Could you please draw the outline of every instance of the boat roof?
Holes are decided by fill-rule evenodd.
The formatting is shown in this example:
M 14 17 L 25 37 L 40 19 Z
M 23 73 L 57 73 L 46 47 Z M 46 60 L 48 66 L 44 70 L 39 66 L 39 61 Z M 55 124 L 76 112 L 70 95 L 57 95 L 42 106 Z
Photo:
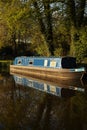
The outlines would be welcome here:
M 48 57 L 42 56 L 19 56 L 14 58 L 35 58 L 39 59 L 37 58 L 41 59 L 39 58 L 44 59 L 54 59 L 52 58 L 56 59 L 60 59 L 69 58 L 73 58 L 77 59 L 75 57 L 69 56 L 61 56 L 57 57 L 53 56 Z

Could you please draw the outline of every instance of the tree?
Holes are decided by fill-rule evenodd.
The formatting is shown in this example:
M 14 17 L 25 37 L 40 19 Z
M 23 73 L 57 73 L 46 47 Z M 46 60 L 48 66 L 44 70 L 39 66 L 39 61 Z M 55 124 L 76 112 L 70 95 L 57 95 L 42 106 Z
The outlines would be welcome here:
M 66 55 L 70 53 L 70 55 L 74 56 L 78 56 L 77 52 L 80 53 L 80 49 L 79 52 L 77 50 L 77 44 L 79 45 L 83 44 L 84 47 L 85 45 L 85 40 L 86 36 L 83 41 L 82 39 L 83 39 L 81 35 L 85 36 L 85 31 L 82 35 L 82 32 L 81 34 L 82 28 L 86 29 L 87 23 L 86 24 L 87 17 L 86 8 L 86 4 L 87 4 L 86 0 L 28 0 L 24 1 L 18 0 L 10 0 L 5 1 L 1 0 L 0 3 L 0 10 L 1 8 L 0 16 L 1 20 L 0 21 L 0 25 L 2 29 L 0 33 L 1 38 L 0 39 L 0 43 L 3 43 L 3 45 L 8 44 L 10 43 L 14 49 L 15 54 L 17 54 L 17 47 L 23 44 L 26 46 L 25 51 L 27 50 L 34 52 L 39 55 L 47 55 L 45 56 L 54 55 Z M 86 48 L 83 49 L 84 53 L 85 53 L 84 49 Z
M 14 55 L 17 54 L 17 43 L 20 43 L 22 39 L 23 41 L 24 39 L 25 34 L 27 35 L 28 32 L 27 27 L 29 26 L 28 19 L 29 15 L 28 14 L 29 9 L 27 10 L 28 9 L 24 7 L 27 5 L 23 5 L 19 0 L 13 0 L 9 2 L 7 2 L 5 6 L 4 5 L 4 2 L 3 2 L 0 4 L 2 9 L 1 16 L 1 18 L 3 22 L 6 25 L 4 26 L 3 24 L 4 29 L 6 32 L 6 38 L 9 43 L 12 44 L 12 45 L 14 49 Z M 5 7 L 3 9 L 3 6 Z M 7 30 L 6 28 L 7 26 Z
M 74 57 L 76 52 L 75 51 L 75 39 L 79 38 L 78 37 L 77 31 L 78 33 L 77 29 L 78 31 L 82 26 L 85 27 L 84 24 L 85 12 L 86 4 L 86 0 L 67 0 L 67 14 L 69 18 L 71 25 L 70 29 L 71 31 L 71 47 L 70 52 L 71 50 L 71 55 L 74 55 Z
M 52 55 L 53 55 L 54 50 L 53 37 L 52 21 L 52 14 L 50 5 L 50 1 L 48 0 L 44 0 L 40 1 L 40 0 L 39 1 L 35 0 L 33 2 L 34 9 L 35 7 L 36 16 L 35 17 L 37 18 L 40 28 L 41 33 L 44 35 L 45 39 L 48 44 L 49 49 Z

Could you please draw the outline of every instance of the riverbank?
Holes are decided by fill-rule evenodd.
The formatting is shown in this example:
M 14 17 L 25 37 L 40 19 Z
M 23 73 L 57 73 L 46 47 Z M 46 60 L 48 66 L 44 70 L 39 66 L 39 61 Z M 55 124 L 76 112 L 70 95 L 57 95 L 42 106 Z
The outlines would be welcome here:
M 11 60 L 0 60 L 0 72 L 9 72 L 10 71 L 10 67 L 9 67 L 11 63 L 12 65 L 13 61 Z

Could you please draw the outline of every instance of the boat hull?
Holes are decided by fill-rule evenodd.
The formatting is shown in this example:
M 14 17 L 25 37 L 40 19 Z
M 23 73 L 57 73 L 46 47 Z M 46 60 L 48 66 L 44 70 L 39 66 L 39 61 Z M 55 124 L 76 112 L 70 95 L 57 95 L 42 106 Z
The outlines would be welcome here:
M 56 81 L 57 83 L 57 80 L 74 80 L 81 79 L 84 74 L 84 72 L 82 71 L 77 72 L 79 71 L 71 71 L 68 69 L 51 68 L 41 67 L 27 66 L 10 65 L 10 73 L 14 73 L 23 75 L 30 76 L 37 78 L 44 79 L 51 81 Z

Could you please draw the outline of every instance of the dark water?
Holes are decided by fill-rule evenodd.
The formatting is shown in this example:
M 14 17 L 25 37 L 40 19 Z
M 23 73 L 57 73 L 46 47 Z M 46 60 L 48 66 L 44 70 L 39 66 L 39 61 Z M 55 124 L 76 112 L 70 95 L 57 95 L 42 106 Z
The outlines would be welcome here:
M 28 78 L 17 75 L 12 75 L 4 73 L 3 73 L 1 74 L 0 75 L 0 130 L 87 130 L 87 83 L 85 82 L 78 81 L 75 83 L 65 83 L 63 82 L 58 84 L 45 81 L 42 81 L 35 79 L 27 77 Z

